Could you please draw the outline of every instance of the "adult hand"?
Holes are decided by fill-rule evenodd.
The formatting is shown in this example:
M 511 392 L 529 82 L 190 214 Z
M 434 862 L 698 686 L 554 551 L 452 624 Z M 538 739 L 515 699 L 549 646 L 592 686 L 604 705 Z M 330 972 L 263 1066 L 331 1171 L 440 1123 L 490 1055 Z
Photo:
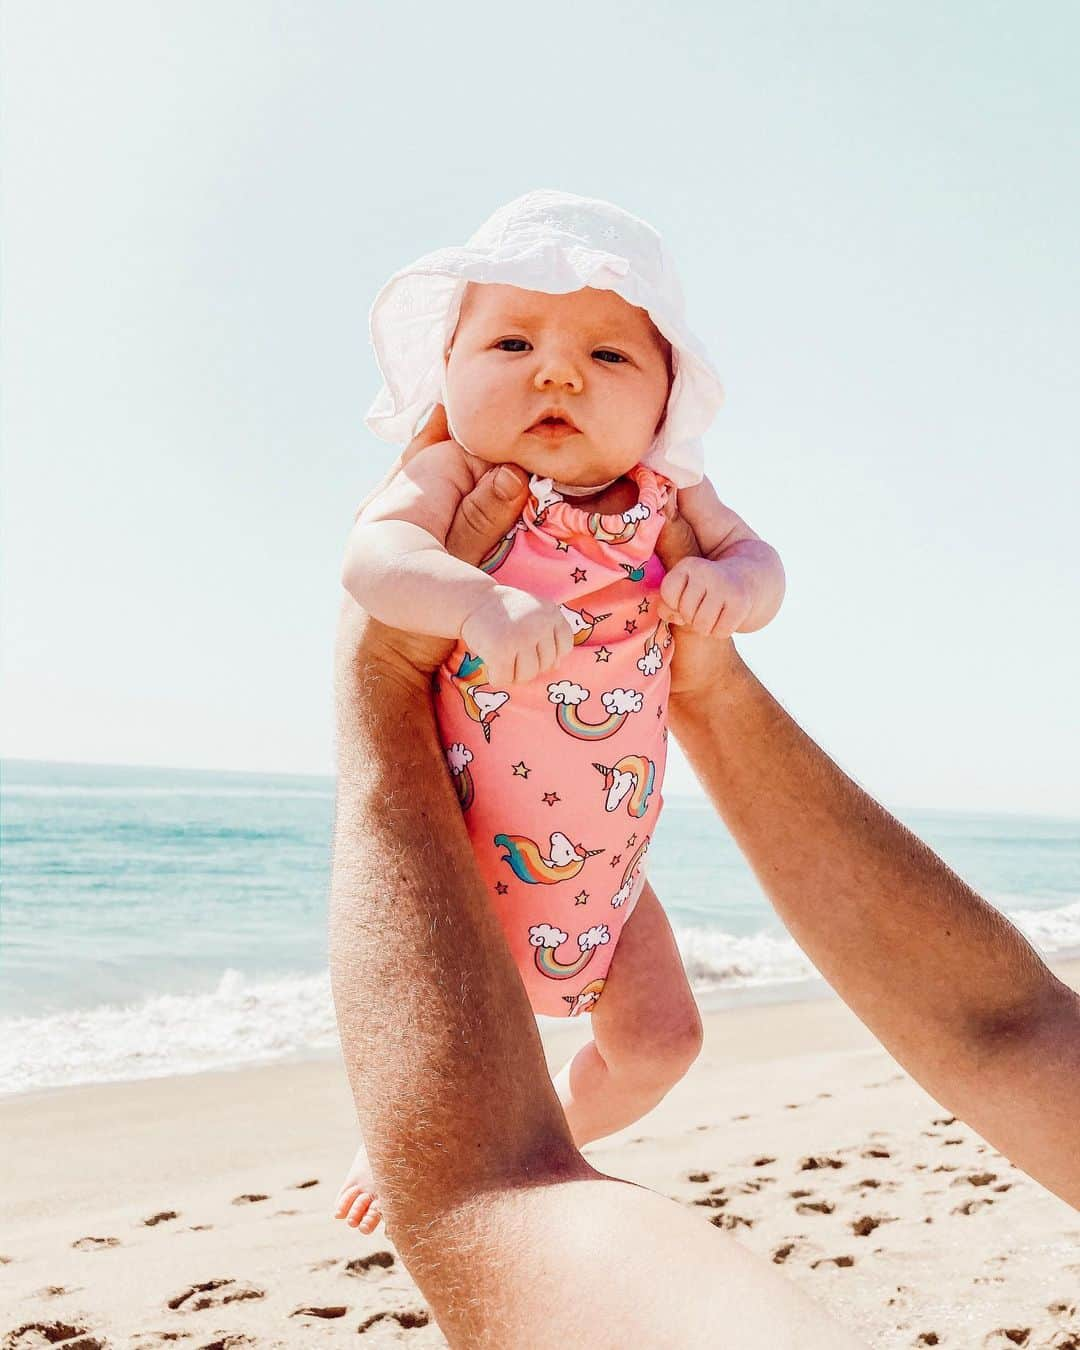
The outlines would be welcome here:
M 462 500 L 446 538 L 446 551 L 463 560 L 476 565 L 520 517 L 528 495 L 529 475 L 516 465 L 490 465 L 461 450 L 473 474 L 475 486 Z M 452 650 L 455 641 L 398 630 L 373 619 L 347 593 L 343 602 L 338 652 L 354 652 L 362 642 L 365 660 L 374 660 L 406 682 L 426 687 L 431 674 Z M 428 447 L 451 439 L 443 405 L 437 404 L 426 424 L 401 453 L 379 483 L 358 507 L 358 515 L 417 453 Z
M 681 623 L 675 611 L 661 600 L 658 609 L 659 616 L 669 621 L 674 639 L 674 653 L 671 663 L 671 698 L 688 699 L 742 665 L 730 638 L 717 638 L 696 633 Z M 694 526 L 695 521 L 704 521 L 710 511 L 721 509 L 714 489 L 706 478 L 700 484 L 670 493 L 664 512 L 667 519 L 658 537 L 655 551 L 669 573 L 682 559 L 702 556 Z

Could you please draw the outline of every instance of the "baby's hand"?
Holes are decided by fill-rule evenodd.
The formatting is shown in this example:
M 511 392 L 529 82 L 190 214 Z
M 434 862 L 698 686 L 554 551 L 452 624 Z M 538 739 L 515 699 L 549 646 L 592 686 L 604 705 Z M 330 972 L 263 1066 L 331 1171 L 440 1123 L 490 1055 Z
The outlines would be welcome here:
M 526 681 L 554 667 L 573 646 L 573 632 L 558 606 L 516 588 L 497 585 L 492 593 L 466 618 L 461 628 L 461 636 L 470 651 L 484 662 L 491 685 Z
M 665 576 L 660 589 L 660 615 L 672 622 L 682 624 L 696 634 L 726 639 L 741 628 L 753 610 L 756 594 L 754 561 L 744 558 L 711 560 L 688 555 L 677 562 Z

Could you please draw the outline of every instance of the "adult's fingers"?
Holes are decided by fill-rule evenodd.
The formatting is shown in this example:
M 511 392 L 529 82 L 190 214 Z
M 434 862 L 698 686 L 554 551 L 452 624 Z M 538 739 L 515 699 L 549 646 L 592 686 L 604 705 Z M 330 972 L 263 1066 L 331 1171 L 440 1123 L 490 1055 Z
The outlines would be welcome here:
M 494 465 L 484 473 L 470 493 L 462 501 L 445 540 L 448 553 L 474 565 L 480 561 L 510 529 L 520 516 L 528 496 L 529 477 L 520 467 L 510 464 Z
M 425 447 L 451 439 L 444 406 L 437 403 L 426 423 L 401 452 L 389 468 L 383 478 L 370 492 L 357 508 L 357 517 L 376 496 L 384 490 L 405 464 Z
M 666 521 L 657 538 L 656 552 L 666 571 L 670 571 L 682 558 L 701 556 L 702 552 L 692 525 L 683 512 L 684 494 L 692 493 L 696 489 L 680 489 L 677 494 L 672 491 L 664 508 Z

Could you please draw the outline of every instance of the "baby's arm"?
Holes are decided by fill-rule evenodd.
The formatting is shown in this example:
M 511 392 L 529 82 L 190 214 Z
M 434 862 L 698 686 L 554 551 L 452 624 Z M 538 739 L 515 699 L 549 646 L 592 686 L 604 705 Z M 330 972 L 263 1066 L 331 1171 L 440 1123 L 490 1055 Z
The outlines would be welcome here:
M 493 577 L 446 552 L 446 534 L 463 498 L 474 488 L 477 478 L 459 446 L 448 441 L 425 448 L 411 458 L 392 482 L 359 512 L 348 540 L 342 574 L 343 585 L 367 612 L 388 625 L 416 633 L 449 638 L 463 637 L 472 652 L 482 657 L 491 682 L 524 681 L 552 667 L 572 645 L 572 631 L 557 607 L 516 588 L 498 584 Z
M 779 554 L 719 499 L 711 482 L 705 477 L 700 484 L 678 492 L 678 509 L 693 529 L 703 552 L 700 558 L 684 558 L 669 571 L 661 586 L 661 599 L 679 621 L 698 631 L 725 638 L 735 632 L 753 632 L 767 625 L 778 612 L 785 590 L 785 574 Z

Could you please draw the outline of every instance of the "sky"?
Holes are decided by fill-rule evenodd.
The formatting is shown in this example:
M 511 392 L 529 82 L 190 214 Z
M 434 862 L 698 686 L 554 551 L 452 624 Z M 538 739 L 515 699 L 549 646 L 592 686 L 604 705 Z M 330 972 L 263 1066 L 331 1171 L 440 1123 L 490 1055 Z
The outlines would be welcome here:
M 497 206 L 537 186 L 615 201 L 659 229 L 683 279 L 689 322 L 722 375 L 728 399 L 706 437 L 707 471 L 722 497 L 781 552 L 789 583 L 784 608 L 767 630 L 738 639 L 740 652 L 777 698 L 843 768 L 887 806 L 1080 816 L 1078 453 L 1080 446 L 1080 99 L 1075 74 L 1080 12 L 1073 3 L 831 1 L 540 6 L 329 3 L 8 0 L 3 10 L 0 468 L 0 751 L 19 758 L 316 773 L 333 771 L 331 656 L 343 547 L 356 505 L 394 456 L 362 423 L 380 383 L 366 332 L 369 304 L 389 274 L 431 249 L 463 242 Z M 696 791 L 686 762 L 673 750 L 665 791 Z

